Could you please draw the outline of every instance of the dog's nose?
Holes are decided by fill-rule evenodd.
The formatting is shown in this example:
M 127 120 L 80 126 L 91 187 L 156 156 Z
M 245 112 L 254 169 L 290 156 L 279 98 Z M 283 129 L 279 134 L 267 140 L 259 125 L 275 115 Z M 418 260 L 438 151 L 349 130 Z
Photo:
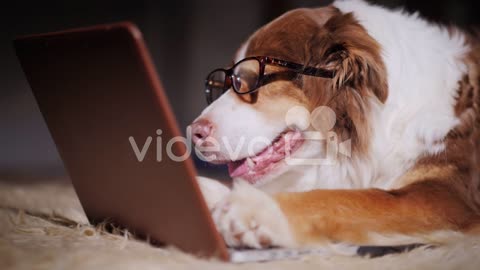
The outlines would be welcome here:
M 203 118 L 198 120 L 191 124 L 191 128 L 192 140 L 195 145 L 201 144 L 205 139 L 211 135 L 213 127 L 213 124 L 208 120 Z

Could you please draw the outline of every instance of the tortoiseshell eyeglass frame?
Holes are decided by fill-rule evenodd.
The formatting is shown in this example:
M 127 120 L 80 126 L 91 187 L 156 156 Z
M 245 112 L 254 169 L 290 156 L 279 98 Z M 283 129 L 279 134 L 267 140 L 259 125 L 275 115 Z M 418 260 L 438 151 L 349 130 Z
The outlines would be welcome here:
M 219 87 L 225 92 L 231 87 L 237 94 L 241 95 L 250 94 L 257 91 L 261 86 L 266 85 L 262 83 L 264 78 L 265 66 L 269 65 L 287 68 L 292 72 L 303 75 L 327 78 L 333 78 L 335 74 L 333 71 L 321 68 L 307 66 L 297 63 L 266 56 L 255 56 L 251 57 L 248 57 L 241 60 L 228 69 L 219 68 L 212 71 L 207 75 L 205 83 L 205 92 L 208 105 L 213 102 L 212 93 L 212 84 L 209 78 L 216 72 L 222 72 L 225 74 L 224 85 Z M 236 67 L 242 63 L 251 60 L 255 60 L 259 62 L 259 71 L 258 78 L 254 87 L 245 92 L 240 92 L 233 83 L 233 72 Z

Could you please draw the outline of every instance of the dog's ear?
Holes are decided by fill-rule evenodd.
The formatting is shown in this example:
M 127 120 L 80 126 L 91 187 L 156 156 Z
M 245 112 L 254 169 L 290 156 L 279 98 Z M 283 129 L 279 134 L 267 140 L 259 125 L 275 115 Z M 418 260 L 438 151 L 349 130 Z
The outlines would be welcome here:
M 361 96 L 374 94 L 382 103 L 386 100 L 388 91 L 387 86 L 387 74 L 381 56 L 381 47 L 354 18 L 352 13 L 338 14 L 331 17 L 319 31 L 312 41 L 312 54 L 316 54 L 314 61 L 321 67 L 333 71 L 335 75 L 332 82 L 332 86 L 334 90 L 353 89 L 360 92 Z

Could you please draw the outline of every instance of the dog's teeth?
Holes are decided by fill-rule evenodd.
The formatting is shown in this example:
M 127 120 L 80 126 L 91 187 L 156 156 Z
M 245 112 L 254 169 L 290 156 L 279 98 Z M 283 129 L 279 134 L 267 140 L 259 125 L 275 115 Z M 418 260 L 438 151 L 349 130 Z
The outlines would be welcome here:
M 253 169 L 254 165 L 255 165 L 253 160 L 251 158 L 247 158 L 246 160 L 247 164 L 250 169 Z

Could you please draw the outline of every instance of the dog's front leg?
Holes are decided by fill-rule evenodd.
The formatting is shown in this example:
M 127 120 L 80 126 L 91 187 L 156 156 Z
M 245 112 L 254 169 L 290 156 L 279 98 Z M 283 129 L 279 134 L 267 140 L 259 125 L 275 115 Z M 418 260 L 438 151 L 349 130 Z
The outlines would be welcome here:
M 450 231 L 467 231 L 480 224 L 480 217 L 469 205 L 458 190 L 450 183 L 444 181 L 426 180 L 421 182 L 414 183 L 400 189 L 389 191 L 376 189 L 354 190 L 316 190 L 298 193 L 285 193 L 275 195 L 275 200 L 287 218 L 295 236 L 297 243 L 304 244 L 318 243 L 325 240 L 346 242 L 354 244 L 379 244 L 384 245 L 407 244 L 403 241 L 420 241 L 428 244 L 431 239 L 432 233 Z
M 271 196 L 246 184 L 238 184 L 227 197 L 218 203 L 214 209 L 213 216 L 218 228 L 229 246 L 244 246 L 257 248 L 271 246 L 291 247 L 320 244 L 331 242 L 345 242 L 351 244 L 374 244 L 387 245 L 406 244 L 418 241 L 429 243 L 430 233 L 445 231 L 464 231 L 480 224 L 480 217 L 465 202 L 449 183 L 438 181 L 422 181 L 397 190 L 387 191 L 376 189 L 354 190 L 317 190 L 293 193 L 281 193 Z

